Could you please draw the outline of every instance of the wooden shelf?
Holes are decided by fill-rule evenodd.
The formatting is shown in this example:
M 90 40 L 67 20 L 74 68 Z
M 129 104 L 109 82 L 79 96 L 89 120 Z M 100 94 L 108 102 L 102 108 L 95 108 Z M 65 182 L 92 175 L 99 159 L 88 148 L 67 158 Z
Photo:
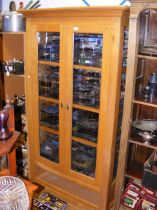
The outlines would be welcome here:
M 81 105 L 77 104 L 73 104 L 73 108 L 81 109 L 82 110 L 89 111 L 97 113 L 100 113 L 100 110 L 95 108 Z
M 2 169 L 0 172 L 0 176 L 9 176 L 10 174 L 10 173 L 9 169 Z
M 8 140 L 4 141 L 1 140 L 0 143 L 0 157 L 11 152 L 15 145 L 20 134 L 19 132 L 15 131 L 14 130 L 13 134 Z
M 145 143 L 142 139 L 138 140 L 133 139 L 129 139 L 129 143 L 135 144 L 149 148 L 153 149 L 157 149 L 157 141 L 156 140 L 152 140 L 150 143 L 150 145 Z
M 49 61 L 41 61 L 42 60 L 38 61 L 39 64 L 48 65 L 59 66 L 61 65 L 57 62 Z
M 92 70 L 100 72 L 102 69 L 97 67 L 89 66 L 75 65 L 73 65 L 73 68 L 87 70 Z
M 5 74 L 7 77 L 14 76 L 12 77 L 16 76 L 14 77 L 20 77 L 24 78 L 26 76 L 23 74 L 17 74 L 9 73 L 9 74 L 8 76 L 5 72 Z
M 40 129 L 53 133 L 57 135 L 59 135 L 59 131 L 52 129 L 42 125 L 40 125 Z
M 1 31 L 0 34 L 6 35 L 4 34 L 9 35 L 15 35 L 13 34 L 18 35 L 24 35 L 26 33 L 24 32 L 5 32 Z
M 138 54 L 137 57 L 139 58 L 143 58 L 153 60 L 157 60 L 157 56 L 149 55 Z
M 57 103 L 58 105 L 59 101 L 60 100 L 55 99 L 42 96 L 39 96 L 39 100 L 43 100 L 43 101 Z
M 75 141 L 88 145 L 93 147 L 97 147 L 97 143 L 91 142 L 90 140 L 86 140 L 78 137 L 74 137 L 73 135 L 72 139 Z
M 157 102 L 155 99 L 153 103 L 151 102 L 145 102 L 144 100 L 135 98 L 133 101 L 133 103 L 140 104 L 138 105 L 143 105 L 151 107 L 157 108 L 157 103 L 155 102 Z

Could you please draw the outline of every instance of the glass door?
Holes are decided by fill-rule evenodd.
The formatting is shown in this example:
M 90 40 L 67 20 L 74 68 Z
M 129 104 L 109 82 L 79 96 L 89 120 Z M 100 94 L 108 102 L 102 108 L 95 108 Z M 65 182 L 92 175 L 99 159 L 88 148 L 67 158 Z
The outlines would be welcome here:
M 99 33 L 74 33 L 74 48 L 73 71 L 73 97 L 72 120 L 72 132 L 71 155 L 71 167 L 72 171 L 86 176 L 88 177 L 95 178 L 97 149 L 98 139 L 99 116 L 100 100 L 101 71 L 102 65 L 102 55 L 103 35 Z
M 39 108 L 38 106 L 39 114 L 39 132 L 40 156 L 47 160 L 57 164 L 59 163 L 59 69 L 59 63 L 60 57 L 59 59 L 60 39 L 60 32 L 46 32 L 40 31 L 37 33 L 38 47 L 38 100 Z

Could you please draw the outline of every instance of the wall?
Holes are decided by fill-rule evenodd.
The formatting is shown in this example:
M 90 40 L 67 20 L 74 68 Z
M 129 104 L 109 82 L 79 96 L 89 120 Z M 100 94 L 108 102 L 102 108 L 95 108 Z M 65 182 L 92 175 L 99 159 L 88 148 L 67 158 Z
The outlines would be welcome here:
M 57 7 L 80 6 L 86 6 L 84 2 L 81 0 L 40 0 L 41 4 L 42 4 L 42 8 Z M 85 0 L 92 6 L 96 6 L 113 5 L 117 5 L 123 1 L 121 0 Z M 2 8 L 4 11 L 8 11 L 9 9 L 9 4 L 11 0 L 1 0 L 0 1 L 2 1 Z M 14 0 L 16 3 L 18 9 L 19 2 L 22 1 L 24 2 L 24 6 L 25 5 L 30 1 L 28 0 Z M 125 4 L 129 5 L 128 2 Z M 36 0 L 34 0 L 35 3 Z

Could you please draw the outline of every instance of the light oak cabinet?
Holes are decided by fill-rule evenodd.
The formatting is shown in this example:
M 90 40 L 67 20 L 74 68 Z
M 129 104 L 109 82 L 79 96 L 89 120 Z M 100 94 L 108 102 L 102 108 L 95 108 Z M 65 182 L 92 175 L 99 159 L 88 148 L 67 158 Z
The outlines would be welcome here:
M 129 32 L 128 57 L 128 63 L 126 81 L 126 90 L 124 104 L 124 110 L 122 128 L 121 136 L 120 153 L 117 180 L 116 190 L 115 209 L 119 209 L 120 198 L 124 189 L 127 178 L 142 181 L 143 185 L 149 188 L 156 188 L 155 184 L 151 183 L 148 176 L 146 181 L 145 178 L 144 164 L 150 156 L 157 148 L 157 137 L 156 133 L 157 127 L 157 56 L 157 37 L 156 33 L 157 29 L 156 23 L 157 19 L 157 1 L 136 0 L 131 0 Z
M 26 96 L 28 124 L 28 137 L 30 164 L 30 175 L 31 179 L 43 185 L 51 191 L 71 203 L 75 203 L 76 209 L 109 209 L 109 204 L 111 201 L 115 183 L 115 175 L 113 179 L 114 156 L 115 150 L 117 131 L 119 108 L 122 67 L 124 38 L 124 32 L 128 22 L 129 7 L 116 7 L 105 7 L 44 9 L 25 11 L 22 12 L 26 18 L 27 27 L 26 34 Z

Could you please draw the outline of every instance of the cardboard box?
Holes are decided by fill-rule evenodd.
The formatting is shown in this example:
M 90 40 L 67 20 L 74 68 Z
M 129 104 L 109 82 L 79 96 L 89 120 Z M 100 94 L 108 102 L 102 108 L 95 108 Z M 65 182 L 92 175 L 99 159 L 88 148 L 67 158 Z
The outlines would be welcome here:
M 44 192 L 40 194 L 38 198 L 33 198 L 33 206 L 34 208 L 32 209 L 43 210 L 65 210 L 67 209 L 67 205 L 66 202 L 65 202 L 59 198 L 58 198 L 50 193 L 48 192 Z
M 151 188 L 152 189 L 157 190 L 157 173 L 153 171 L 152 172 L 153 167 L 153 163 L 156 161 L 157 153 L 155 150 L 146 162 L 145 162 L 144 166 L 144 170 L 142 180 L 142 185 L 147 188 Z

